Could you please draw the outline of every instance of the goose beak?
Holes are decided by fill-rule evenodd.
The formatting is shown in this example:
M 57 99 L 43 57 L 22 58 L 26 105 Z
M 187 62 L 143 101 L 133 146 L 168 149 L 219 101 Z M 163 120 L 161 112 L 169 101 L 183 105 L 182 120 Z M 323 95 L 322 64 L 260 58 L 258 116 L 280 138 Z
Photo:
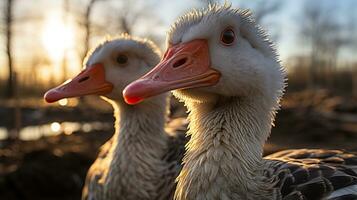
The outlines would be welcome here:
M 51 103 L 59 100 L 64 98 L 77 97 L 88 95 L 92 94 L 101 95 L 107 94 L 111 92 L 113 88 L 113 85 L 105 80 L 105 70 L 102 64 L 98 63 L 88 67 L 81 72 L 74 78 L 65 82 L 61 85 L 50 90 L 45 93 L 44 98 L 46 102 Z
M 128 85 L 123 91 L 123 95 L 126 102 L 133 105 L 140 102 L 146 98 L 172 90 L 179 89 L 184 89 L 202 87 L 214 85 L 219 81 L 220 73 L 211 67 L 208 44 L 206 40 L 193 40 L 193 41 L 176 45 L 168 49 L 160 63 L 148 73 L 142 77 Z

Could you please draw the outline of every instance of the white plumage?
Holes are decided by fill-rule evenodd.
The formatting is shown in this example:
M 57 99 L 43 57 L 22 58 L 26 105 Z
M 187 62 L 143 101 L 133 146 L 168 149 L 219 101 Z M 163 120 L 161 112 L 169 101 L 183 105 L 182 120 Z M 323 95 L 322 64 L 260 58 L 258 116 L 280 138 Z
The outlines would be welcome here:
M 100 70 L 93 72 L 93 68 L 102 67 L 104 72 L 102 79 L 112 86 L 112 90 L 105 92 L 102 97 L 113 106 L 115 119 L 115 133 L 109 141 L 102 146 L 98 157 L 88 172 L 82 198 L 86 200 L 112 200 L 116 199 L 137 200 L 147 200 L 172 199 L 176 185 L 174 181 L 182 165 L 180 165 L 184 150 L 185 138 L 183 132 L 169 135 L 165 132 L 164 127 L 167 119 L 169 99 L 167 93 L 147 100 L 140 105 L 132 106 L 125 104 L 122 95 L 123 88 L 129 83 L 150 70 L 160 59 L 160 53 L 157 47 L 151 41 L 132 37 L 125 34 L 117 38 L 106 40 L 89 53 L 84 63 L 84 68 L 83 72 L 66 84 L 52 90 L 46 94 L 46 99 L 50 101 L 58 100 L 58 98 L 80 96 L 87 94 L 96 94 L 101 87 L 96 85 Z M 79 94 L 77 88 L 82 88 Z M 90 74 L 90 75 L 82 77 L 83 75 Z M 65 94 L 59 97 L 58 94 Z M 88 92 L 89 88 L 94 88 Z
M 103 199 L 121 199 L 134 200 L 141 199 L 145 200 L 164 199 L 171 199 L 176 186 L 174 181 L 178 173 L 181 168 L 180 164 L 183 153 L 183 151 L 177 153 L 184 145 L 184 141 L 175 141 L 185 139 L 181 136 L 176 135 L 170 136 L 164 131 L 164 126 L 168 110 L 168 99 L 167 95 L 163 95 L 149 99 L 141 105 L 133 106 L 126 105 L 123 100 L 121 94 L 124 87 L 131 81 L 148 71 L 159 61 L 160 56 L 158 48 L 151 41 L 130 37 L 126 35 L 113 40 L 106 41 L 94 50 L 93 54 L 89 54 L 86 64 L 87 66 L 97 62 L 101 62 L 106 63 L 106 79 L 114 84 L 114 90 L 104 98 L 113 105 L 116 121 L 116 132 L 112 139 L 106 144 L 102 148 L 101 154 L 89 170 L 83 196 L 85 200 L 88 194 L 88 199 L 98 200 Z M 129 57 L 128 66 L 119 66 L 112 64 L 110 60 L 114 54 L 124 54 Z M 178 154 L 170 157 L 174 153 Z

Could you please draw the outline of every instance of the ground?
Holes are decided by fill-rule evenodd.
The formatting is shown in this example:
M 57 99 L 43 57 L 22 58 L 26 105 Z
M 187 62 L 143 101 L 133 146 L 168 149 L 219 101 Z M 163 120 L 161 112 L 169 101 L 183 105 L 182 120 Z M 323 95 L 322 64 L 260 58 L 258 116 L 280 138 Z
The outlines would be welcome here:
M 97 130 L 86 132 L 77 130 L 69 135 L 62 134 L 55 136 L 51 136 L 32 141 L 1 142 L 0 157 L 0 200 L 34 199 L 39 200 L 44 199 L 48 200 L 55 199 L 67 200 L 80 198 L 86 172 L 95 159 L 100 146 L 111 137 L 114 130 L 110 128 L 105 130 Z M 317 148 L 344 149 L 357 152 L 357 102 L 352 98 L 333 95 L 325 91 L 307 92 L 291 93 L 285 97 L 282 108 L 278 113 L 275 126 L 265 148 L 265 154 L 288 148 Z M 113 119 L 110 107 L 98 109 L 91 106 L 77 107 L 47 107 L 25 105 L 21 107 L 22 113 L 22 126 L 35 125 L 34 114 L 43 123 L 48 123 L 54 121 L 73 121 L 77 120 L 86 121 L 103 121 L 112 123 Z M 172 105 L 172 117 L 179 117 L 184 115 L 185 111 L 176 103 Z M 0 110 L 2 114 L 10 116 L 12 107 L 3 106 Z M 8 125 L 12 121 L 7 118 L 0 118 L 0 125 Z

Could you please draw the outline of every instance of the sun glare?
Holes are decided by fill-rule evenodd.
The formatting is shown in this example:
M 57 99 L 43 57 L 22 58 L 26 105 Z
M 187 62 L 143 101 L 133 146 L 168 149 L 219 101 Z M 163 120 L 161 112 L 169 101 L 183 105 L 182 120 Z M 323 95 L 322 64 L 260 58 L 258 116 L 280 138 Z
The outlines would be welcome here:
M 65 98 L 58 101 L 58 102 L 60 106 L 66 106 L 68 103 L 68 99 Z
M 59 132 L 61 129 L 61 124 L 57 122 L 53 122 L 53 124 L 52 122 L 50 126 L 52 131 L 55 132 Z
M 63 56 L 64 51 L 65 49 L 69 49 L 73 47 L 74 36 L 74 32 L 71 26 L 65 24 L 61 17 L 62 16 L 58 13 L 51 13 L 46 19 L 42 32 L 42 41 L 44 46 L 50 57 L 54 60 L 60 60 Z

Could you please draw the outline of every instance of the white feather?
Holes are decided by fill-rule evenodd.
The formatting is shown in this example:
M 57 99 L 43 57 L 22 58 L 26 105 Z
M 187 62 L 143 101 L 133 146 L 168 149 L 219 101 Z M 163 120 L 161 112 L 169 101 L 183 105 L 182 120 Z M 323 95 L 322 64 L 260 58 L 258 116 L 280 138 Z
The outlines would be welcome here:
M 167 196 L 174 186 L 174 178 L 175 171 L 170 171 L 172 175 L 162 176 L 167 173 L 170 165 L 162 159 L 167 152 L 168 136 L 164 131 L 164 124 L 166 120 L 167 108 L 167 95 L 165 94 L 152 98 L 136 106 L 130 106 L 124 103 L 122 92 L 125 86 L 148 71 L 160 61 L 160 53 L 157 47 L 151 42 L 147 40 L 133 37 L 127 35 L 123 35 L 117 38 L 107 40 L 98 46 L 89 54 L 85 60 L 85 67 L 88 67 L 95 63 L 102 63 L 105 69 L 105 79 L 114 85 L 113 91 L 103 97 L 107 102 L 111 103 L 114 109 L 114 115 L 116 119 L 115 126 L 115 133 L 112 139 L 103 146 L 100 155 L 87 173 L 86 185 L 83 190 L 83 198 L 100 200 L 109 199 L 119 199 L 134 200 L 139 199 L 146 200 L 159 199 L 163 195 Z M 116 57 L 123 54 L 128 57 L 128 62 L 122 65 L 116 62 Z M 161 192 L 158 188 L 163 185 Z

